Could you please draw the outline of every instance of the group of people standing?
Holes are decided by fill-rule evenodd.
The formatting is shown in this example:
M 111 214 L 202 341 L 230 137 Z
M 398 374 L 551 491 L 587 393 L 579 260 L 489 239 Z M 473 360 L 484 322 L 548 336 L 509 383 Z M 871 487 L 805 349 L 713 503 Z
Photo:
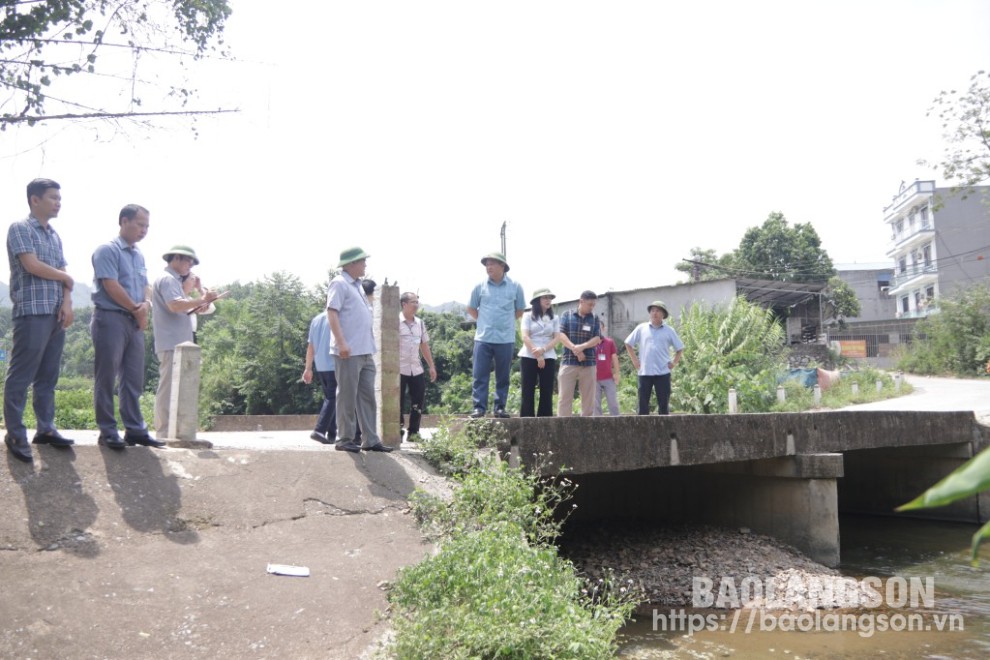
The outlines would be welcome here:
M 150 286 L 144 256 L 136 245 L 147 236 L 151 213 L 141 205 L 127 204 L 118 214 L 118 235 L 95 249 L 92 259 L 94 271 L 93 312 L 91 332 L 94 348 L 94 412 L 100 432 L 98 444 L 119 450 L 131 445 L 163 447 L 166 443 L 151 436 L 139 405 L 145 374 L 145 330 L 152 317 L 156 352 L 161 364 L 155 411 L 156 434 L 168 437 L 172 354 L 177 343 L 192 341 L 193 322 L 189 314 L 207 312 L 218 295 L 202 287 L 190 269 L 199 261 L 189 246 L 176 246 L 162 256 L 167 264 L 164 274 Z M 32 390 L 37 429 L 32 443 L 63 447 L 74 445 L 74 441 L 61 435 L 55 425 L 55 393 L 67 327 L 74 321 L 71 298 L 74 281 L 68 274 L 60 237 L 49 222 L 60 214 L 61 202 L 60 184 L 50 179 L 36 179 L 27 184 L 28 217 L 9 226 L 7 238 L 13 325 L 13 340 L 4 390 L 5 445 L 14 457 L 25 462 L 34 461 L 23 418 L 29 386 Z M 114 407 L 116 393 L 124 436 L 120 435 Z
M 509 417 L 506 411 L 510 369 L 515 340 L 515 320 L 522 318 L 521 334 L 523 346 L 520 350 L 521 396 L 520 417 L 553 416 L 553 389 L 556 380 L 559 391 L 557 416 L 572 416 L 575 388 L 580 393 L 581 416 L 603 415 L 602 398 L 606 399 L 610 415 L 618 415 L 617 386 L 621 378 L 617 349 L 606 333 L 605 322 L 594 314 L 598 296 L 591 290 L 582 291 L 576 308 L 555 317 L 552 305 L 555 296 L 548 288 L 537 289 L 530 298 L 530 312 L 525 315 L 525 299 L 522 286 L 508 277 L 509 266 L 503 254 L 494 251 L 481 259 L 488 277 L 473 289 L 466 312 L 477 321 L 473 357 L 472 418 L 484 417 L 487 410 L 490 376 L 493 369 L 495 376 L 494 417 Z M 649 415 L 652 393 L 656 394 L 659 414 L 668 415 L 672 371 L 682 359 L 684 346 L 674 329 L 666 321 L 670 313 L 663 301 L 654 301 L 647 307 L 651 320 L 638 325 L 625 340 L 625 347 L 638 374 L 638 415 Z M 557 351 L 559 345 L 564 346 L 559 357 Z

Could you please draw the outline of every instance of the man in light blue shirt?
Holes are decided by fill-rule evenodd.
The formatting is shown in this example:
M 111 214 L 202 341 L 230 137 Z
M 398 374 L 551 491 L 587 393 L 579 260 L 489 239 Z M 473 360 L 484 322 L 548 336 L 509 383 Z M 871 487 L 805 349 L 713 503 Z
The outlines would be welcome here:
M 142 206 L 130 204 L 121 209 L 119 216 L 119 236 L 97 248 L 92 257 L 94 272 L 93 312 L 91 331 L 94 348 L 94 403 L 96 422 L 100 430 L 98 444 L 118 449 L 137 444 L 153 447 L 162 447 L 166 444 L 150 436 L 140 408 L 140 396 L 144 389 L 145 335 L 151 309 L 151 295 L 144 258 L 137 245 L 146 235 L 149 225 L 149 211 Z M 125 428 L 124 439 L 120 438 L 114 411 L 114 397 L 115 389 L 119 402 L 121 421 Z
M 472 418 L 484 417 L 488 402 L 490 375 L 494 363 L 496 386 L 494 405 L 494 416 L 504 418 L 509 416 L 505 409 L 508 393 L 510 367 L 515 344 L 516 320 L 522 316 L 526 304 L 522 286 L 507 277 L 509 267 L 503 253 L 493 252 L 482 258 L 481 263 L 485 266 L 488 278 L 473 289 L 467 309 L 468 314 L 477 321 L 473 357 Z
M 324 400 L 315 427 L 310 437 L 318 442 L 328 444 L 336 440 L 336 391 L 337 385 L 334 362 L 330 352 L 330 344 L 331 336 L 327 314 L 324 312 L 317 315 L 312 319 L 309 330 L 304 372 L 302 377 L 305 384 L 310 384 L 313 379 L 315 364 L 315 374 L 322 389 Z
M 376 348 L 373 331 L 373 312 L 361 283 L 361 278 L 365 275 L 367 254 L 358 246 L 341 252 L 338 267 L 343 271 L 332 280 L 328 289 L 327 310 L 328 324 L 331 331 L 330 353 L 333 355 L 337 382 L 337 434 L 335 449 L 341 451 L 358 452 L 362 451 L 391 452 L 392 448 L 384 445 L 377 432 L 377 413 L 375 395 L 375 383 L 376 369 L 374 359 Z M 363 447 L 354 439 L 359 419 L 365 442 Z
M 668 415 L 671 390 L 671 372 L 677 365 L 682 357 L 684 346 L 675 330 L 665 323 L 669 313 L 663 301 L 653 301 L 648 307 L 650 321 L 639 324 L 625 340 L 625 348 L 638 374 L 638 415 L 649 415 L 651 393 L 655 390 L 658 400 L 658 415 Z M 671 347 L 675 352 L 673 359 L 669 358 Z

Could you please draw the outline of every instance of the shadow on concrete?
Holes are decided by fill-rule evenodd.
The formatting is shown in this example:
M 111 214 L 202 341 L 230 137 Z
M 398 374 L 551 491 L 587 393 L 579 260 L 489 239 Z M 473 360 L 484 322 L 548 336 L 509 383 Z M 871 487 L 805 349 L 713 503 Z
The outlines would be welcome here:
M 401 465 L 389 455 L 372 452 L 363 452 L 359 454 L 349 454 L 358 471 L 368 479 L 369 492 L 374 496 L 393 501 L 406 501 L 408 497 L 415 489 L 415 485 Z
M 61 550 L 83 558 L 94 558 L 100 554 L 100 545 L 88 530 L 97 518 L 99 510 L 93 497 L 83 491 L 81 479 L 73 464 L 76 458 L 73 448 L 58 448 L 34 445 L 36 456 L 35 464 L 26 464 L 14 458 L 6 451 L 9 472 L 23 492 L 28 519 L 28 528 L 32 538 L 41 550 Z M 40 457 L 41 469 L 34 471 Z
M 164 452 L 142 447 L 132 447 L 122 450 L 115 450 L 100 446 L 99 449 L 105 463 L 108 482 L 112 490 L 124 521 L 135 530 L 144 533 L 161 533 L 170 541 L 180 544 L 199 543 L 199 534 L 189 523 L 181 518 L 181 492 L 177 477 L 163 469 L 163 463 L 167 458 Z

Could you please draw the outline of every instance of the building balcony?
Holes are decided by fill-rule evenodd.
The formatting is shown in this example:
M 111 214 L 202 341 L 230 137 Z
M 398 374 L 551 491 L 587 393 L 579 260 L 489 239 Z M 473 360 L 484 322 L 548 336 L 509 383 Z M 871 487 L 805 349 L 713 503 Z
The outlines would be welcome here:
M 913 232 L 904 232 L 900 235 L 895 237 L 893 241 L 889 244 L 886 255 L 896 261 L 896 256 L 902 253 L 908 252 L 912 249 L 921 245 L 932 241 L 935 236 L 935 231 L 933 226 L 929 225 L 920 228 Z
M 900 319 L 923 318 L 938 313 L 939 309 L 937 305 L 932 304 L 927 307 L 922 309 L 916 309 L 905 312 L 900 311 L 896 313 L 896 318 Z
M 896 295 L 912 289 L 920 287 L 928 284 L 937 282 L 938 278 L 937 266 L 933 263 L 928 265 L 920 264 L 907 268 L 905 271 L 896 273 L 891 282 L 889 291 L 889 295 Z
M 916 205 L 923 201 L 927 201 L 935 192 L 935 181 L 916 181 L 902 189 L 893 199 L 891 204 L 883 209 L 884 221 L 889 223 L 908 211 Z

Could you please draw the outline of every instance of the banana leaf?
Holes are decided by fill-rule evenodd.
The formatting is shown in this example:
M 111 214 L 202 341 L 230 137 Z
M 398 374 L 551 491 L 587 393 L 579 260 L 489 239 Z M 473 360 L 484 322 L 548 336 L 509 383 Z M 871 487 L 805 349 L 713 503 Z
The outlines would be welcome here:
M 990 447 L 988 447 L 913 500 L 895 509 L 899 512 L 942 506 L 973 495 L 990 488 Z M 979 529 L 973 536 L 971 561 L 974 566 L 978 565 L 977 553 L 982 540 L 990 537 L 990 522 Z

